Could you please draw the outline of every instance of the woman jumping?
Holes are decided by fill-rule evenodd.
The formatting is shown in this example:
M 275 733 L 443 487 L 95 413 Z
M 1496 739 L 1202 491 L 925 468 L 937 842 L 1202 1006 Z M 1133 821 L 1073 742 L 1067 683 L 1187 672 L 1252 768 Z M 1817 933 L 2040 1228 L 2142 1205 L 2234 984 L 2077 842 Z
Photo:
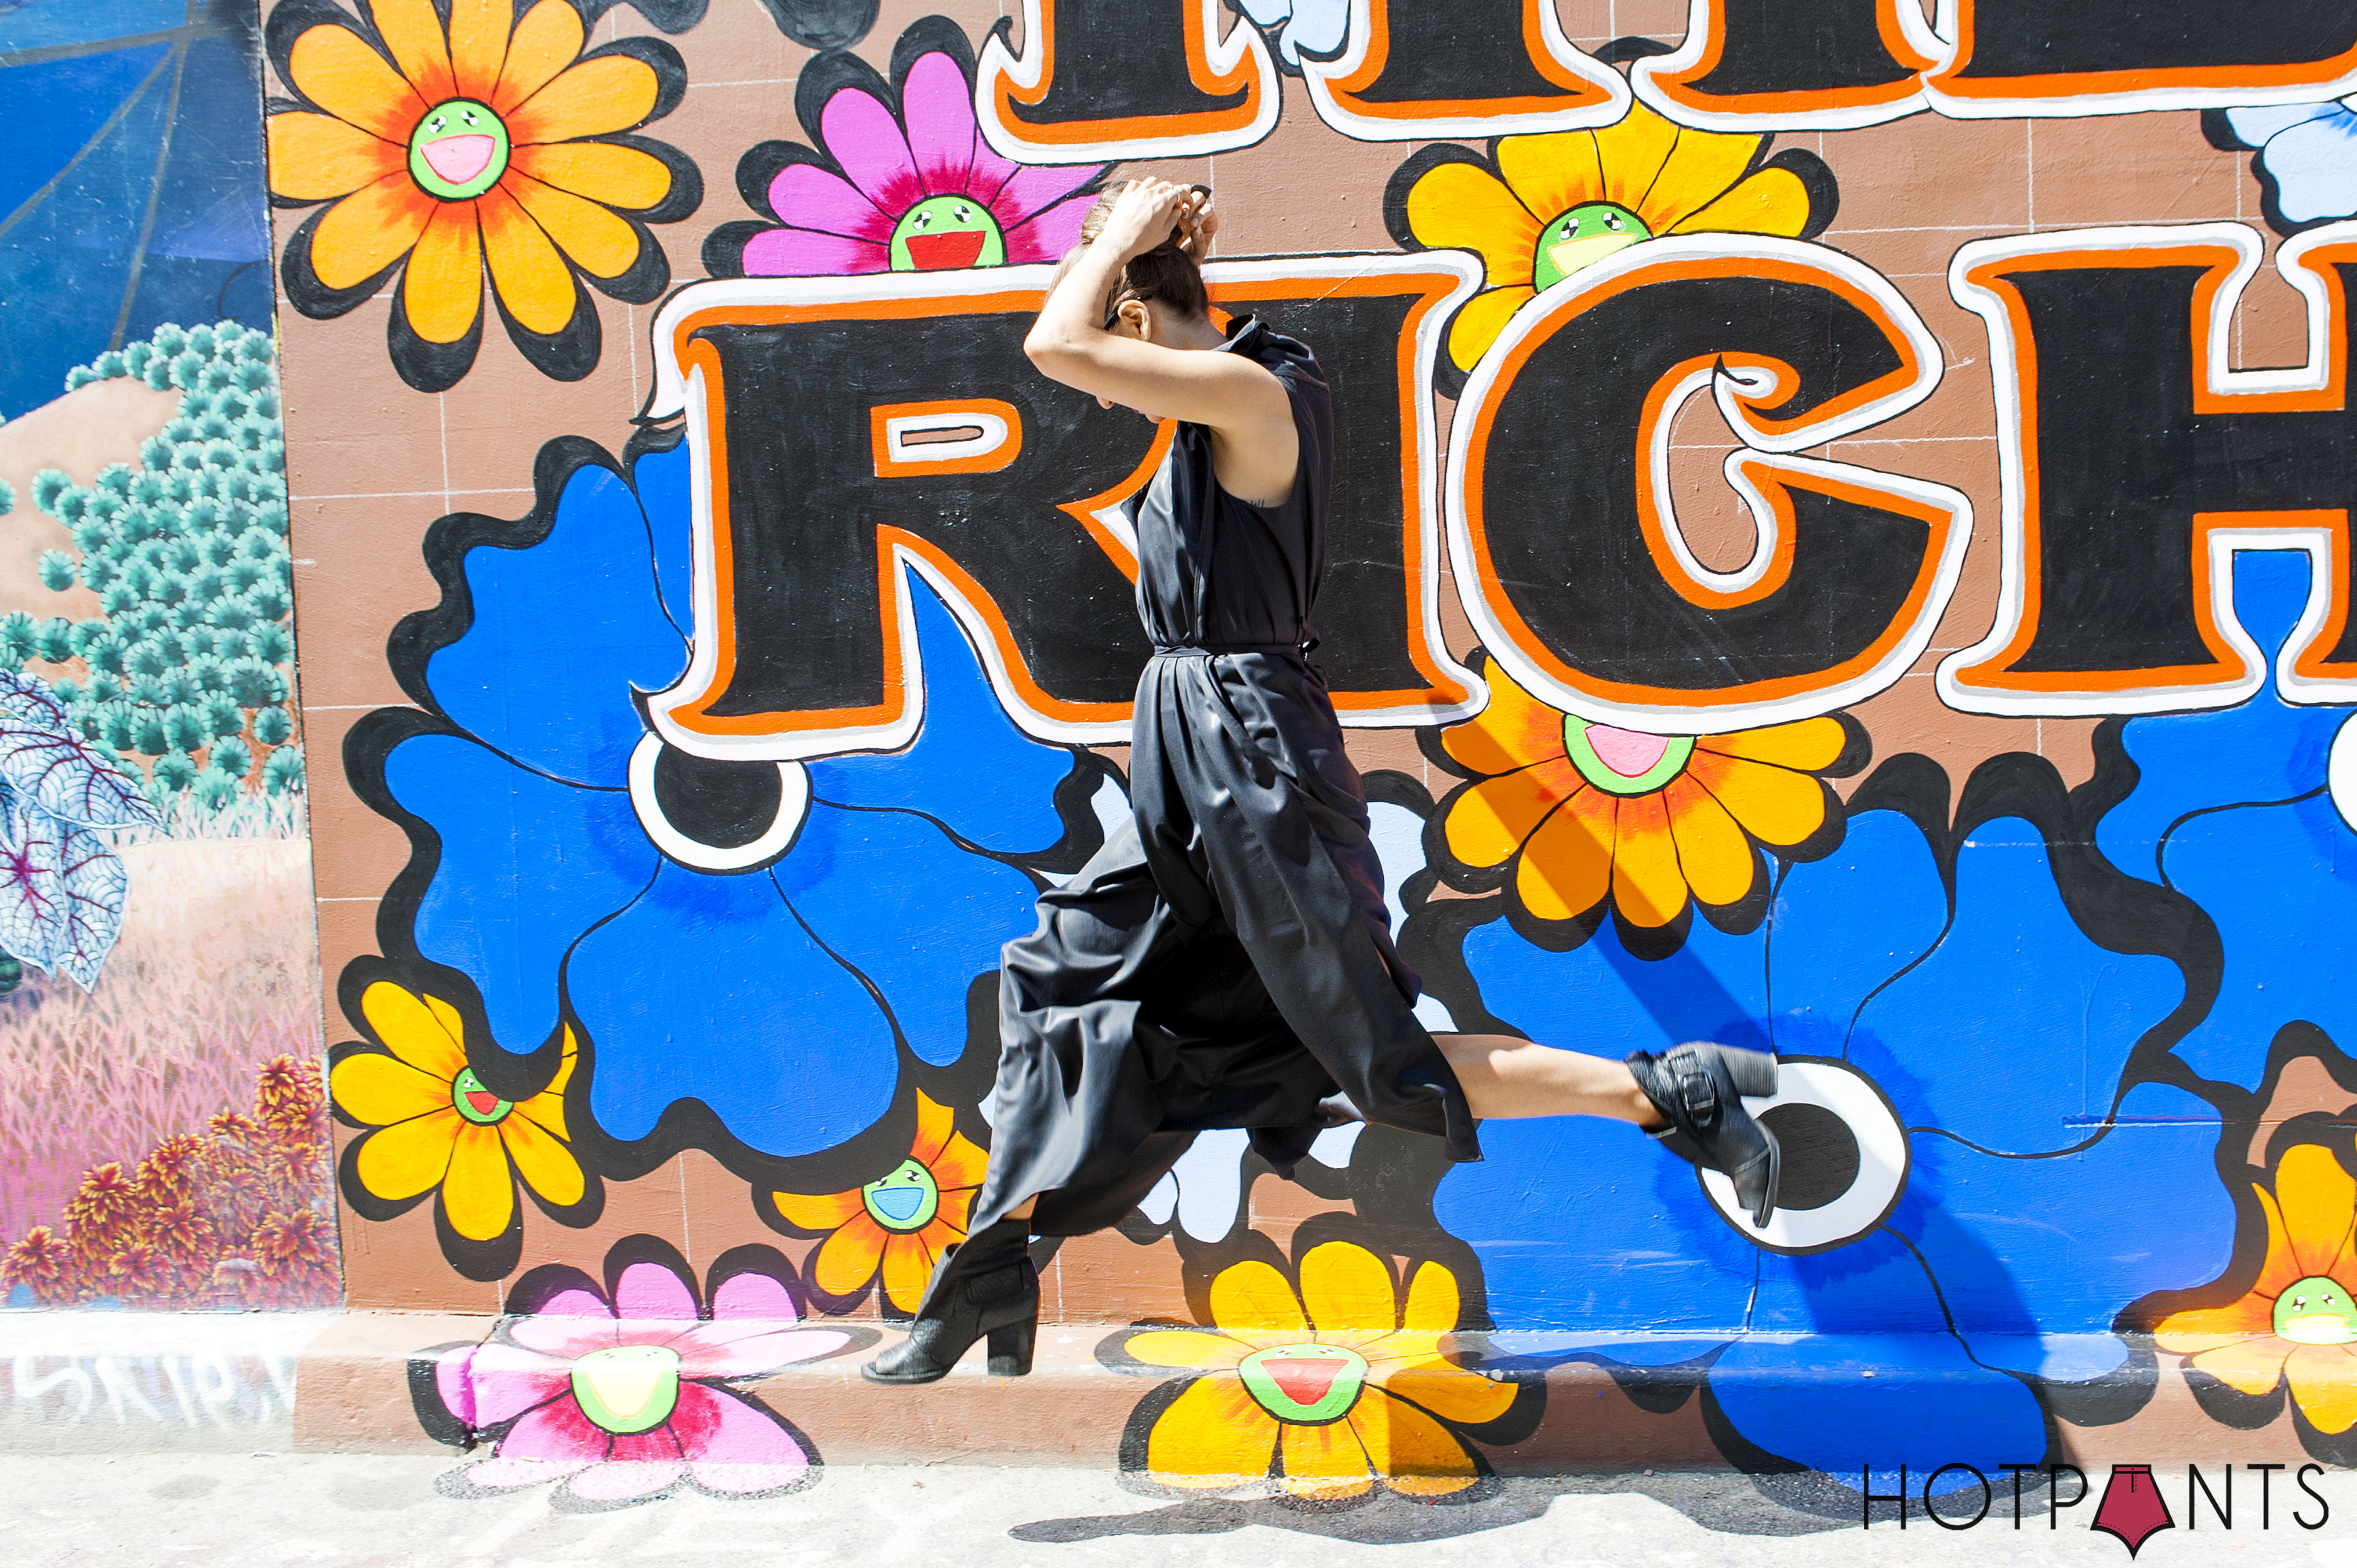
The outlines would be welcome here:
M 1394 951 L 1364 796 L 1318 669 L 1310 615 L 1326 565 L 1332 449 L 1329 391 L 1308 348 L 1245 316 L 1216 328 L 1198 265 L 1217 229 L 1206 190 L 1145 179 L 1099 199 L 1024 346 L 1043 374 L 1178 429 L 1159 471 L 1133 503 L 1139 612 L 1155 649 L 1135 696 L 1130 816 L 1070 884 L 1040 894 L 1039 929 L 1005 947 L 993 1147 L 964 1242 L 943 1252 L 908 1336 L 862 1369 L 870 1381 L 934 1381 L 985 1336 L 992 1375 L 1028 1371 L 1039 1297 L 1028 1239 L 1110 1227 L 1148 1193 L 1202 1130 L 1245 1127 L 1257 1152 L 1287 1175 L 1323 1129 L 1358 1120 L 1442 1138 L 1455 1161 L 1478 1160 L 1477 1118 L 1588 1114 L 1631 1122 L 1732 1179 L 1740 1202 L 1763 1227 L 1776 1202 L 1778 1147 L 1740 1102 L 1775 1090 L 1772 1056 L 1697 1043 L 1615 1062 L 1499 1035 L 1430 1034 L 1413 1014 L 1419 983 Z

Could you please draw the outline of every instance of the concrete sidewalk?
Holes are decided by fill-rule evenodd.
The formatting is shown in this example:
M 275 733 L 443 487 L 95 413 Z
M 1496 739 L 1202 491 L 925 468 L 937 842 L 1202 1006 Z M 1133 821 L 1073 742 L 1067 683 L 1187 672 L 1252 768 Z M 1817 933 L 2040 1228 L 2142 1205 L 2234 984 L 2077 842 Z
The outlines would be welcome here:
M 317 1564 L 327 1568 L 565 1568 L 568 1565 L 747 1563 L 983 1568 L 1002 1564 L 1131 1568 L 1319 1568 L 1359 1563 L 1557 1568 L 1661 1564 L 1842 1568 L 1894 1563 L 2127 1565 L 2122 1544 L 2075 1519 L 2052 1530 L 2032 1511 L 2017 1532 L 2005 1500 L 1975 1530 L 1943 1532 L 1915 1515 L 1903 1535 L 1892 1522 L 1823 1517 L 1724 1472 L 1511 1482 L 1474 1505 L 1435 1508 L 1393 1499 L 1325 1514 L 1270 1503 L 1164 1502 L 1125 1493 L 1110 1476 L 1065 1469 L 834 1466 L 806 1489 L 782 1498 L 724 1501 L 688 1494 L 595 1515 L 557 1511 L 545 1487 L 474 1501 L 438 1493 L 452 1459 L 373 1455 L 120 1455 L 107 1458 L 0 1457 L 0 1559 L 15 1568 L 197 1568 L 222 1564 Z M 2135 1568 L 2232 1563 L 2257 1568 L 2343 1568 L 2357 1557 L 2357 1474 L 2315 1480 L 2332 1514 L 2320 1530 L 2298 1529 L 2278 1496 L 2266 1530 L 2244 1508 L 2232 1532 L 2176 1528 L 2145 1541 Z M 2182 1477 L 2162 1477 L 2164 1493 L 2181 1488 Z

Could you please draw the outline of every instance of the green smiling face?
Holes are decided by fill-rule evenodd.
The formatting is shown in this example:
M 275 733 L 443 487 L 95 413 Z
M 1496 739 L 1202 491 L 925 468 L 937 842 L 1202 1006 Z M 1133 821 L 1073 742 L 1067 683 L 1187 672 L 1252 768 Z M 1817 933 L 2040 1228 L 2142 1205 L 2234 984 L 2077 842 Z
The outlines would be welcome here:
M 1352 1350 L 1327 1344 L 1309 1342 L 1286 1345 L 1249 1354 L 1239 1365 L 1239 1373 L 1247 1391 L 1266 1412 L 1283 1421 L 1305 1424 L 1321 1423 L 1338 1419 L 1351 1410 L 1364 1390 L 1369 1369 L 1365 1359 Z
M 452 1105 L 465 1120 L 479 1125 L 492 1125 L 503 1120 L 512 1109 L 512 1104 L 487 1089 L 471 1068 L 462 1070 L 452 1082 Z
M 437 105 L 419 121 L 409 140 L 408 167 L 415 182 L 429 194 L 445 200 L 470 199 L 485 193 L 499 180 L 508 166 L 511 149 L 508 131 L 500 118 L 483 102 L 456 98 Z
M 966 196 L 940 196 L 928 199 L 908 210 L 896 226 L 890 244 L 890 266 L 893 271 L 925 271 L 1003 264 L 1006 259 L 1005 240 L 996 219 L 985 204 Z
M 2298 1279 L 2277 1296 L 2274 1310 L 2272 1329 L 2278 1337 L 2299 1345 L 2342 1346 L 2357 1343 L 2357 1305 L 2349 1290 L 2330 1277 L 2319 1275 Z
M 863 1203 L 870 1218 L 888 1232 L 904 1233 L 924 1229 L 938 1214 L 940 1195 L 936 1181 L 924 1165 L 910 1158 L 880 1180 L 866 1185 L 861 1190 Z
M 649 1431 L 669 1419 L 676 1406 L 680 1389 L 680 1357 L 666 1346 L 631 1345 L 588 1353 L 576 1359 L 571 1365 L 571 1388 L 584 1415 L 607 1433 L 626 1435 Z
M 1598 202 L 1577 205 L 1546 225 L 1538 238 L 1534 255 L 1534 287 L 1543 290 L 1587 266 L 1625 248 L 1653 237 L 1652 231 L 1633 212 L 1614 203 Z

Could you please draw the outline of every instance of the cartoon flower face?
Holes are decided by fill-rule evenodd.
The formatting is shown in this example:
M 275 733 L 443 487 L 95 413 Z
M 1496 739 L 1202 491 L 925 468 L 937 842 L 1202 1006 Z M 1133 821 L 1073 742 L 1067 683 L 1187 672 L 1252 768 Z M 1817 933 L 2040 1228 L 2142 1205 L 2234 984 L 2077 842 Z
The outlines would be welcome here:
M 640 1256 L 614 1272 L 611 1294 L 576 1271 L 553 1266 L 524 1276 L 512 1300 L 523 1313 L 505 1319 L 484 1344 L 457 1348 L 434 1359 L 430 1389 L 419 1405 L 432 1430 L 490 1439 L 490 1456 L 454 1473 L 454 1490 L 493 1494 L 559 1479 L 570 1502 L 605 1506 L 650 1500 L 683 1486 L 724 1498 L 779 1494 L 808 1484 L 817 1462 L 806 1441 L 740 1386 L 785 1366 L 831 1354 L 852 1343 L 848 1331 L 804 1326 L 796 1305 L 791 1266 L 766 1249 L 739 1250 L 716 1264 L 706 1306 L 677 1253 L 642 1236 L 619 1244 L 618 1253 Z M 761 1267 L 733 1267 L 749 1252 L 764 1255 Z
M 967 1218 L 983 1176 L 987 1156 L 980 1147 L 955 1131 L 952 1111 L 919 1092 L 918 1132 L 909 1156 L 885 1176 L 855 1188 L 825 1196 L 773 1193 L 772 1203 L 786 1224 L 801 1231 L 827 1233 L 809 1265 L 813 1283 L 822 1294 L 841 1300 L 858 1296 L 873 1283 L 880 1283 L 885 1303 L 897 1312 L 913 1315 L 939 1254 L 965 1239 Z
M 1488 160 L 1461 147 L 1437 145 L 1414 156 L 1394 177 L 1386 205 L 1395 240 L 1411 248 L 1462 248 L 1480 254 L 1486 270 L 1485 290 L 1463 306 L 1448 335 L 1449 359 L 1460 371 L 1470 371 L 1515 310 L 1540 291 L 1621 250 L 1661 235 L 1726 231 L 1810 238 L 1830 223 L 1837 199 L 1831 172 L 1812 153 L 1790 148 L 1763 163 L 1768 137 L 1680 129 L 1639 102 L 1618 124 L 1598 131 L 1504 137 Z
M 300 98 L 268 118 L 270 188 L 281 204 L 332 203 L 307 220 L 287 246 L 284 273 L 289 301 L 312 317 L 339 317 L 376 292 L 398 267 L 389 341 L 396 370 L 420 391 L 444 390 L 471 368 L 480 337 L 483 285 L 487 277 L 512 341 L 542 372 L 568 381 L 588 374 L 599 356 L 599 324 L 584 285 L 636 304 L 656 299 L 669 283 L 668 264 L 645 224 L 683 219 L 701 201 L 701 177 L 673 147 L 627 133 L 669 112 L 685 89 L 678 53 L 660 41 L 630 38 L 589 51 L 582 13 L 568 0 L 539 0 L 518 18 L 507 0 L 456 0 L 446 24 L 429 0 L 366 0 L 364 22 L 325 0 L 295 0 L 274 10 L 267 32 L 278 75 Z
M 2249 1396 L 2268 1396 L 2286 1385 L 2304 1419 L 2320 1433 L 2337 1435 L 2357 1427 L 2357 1181 L 2324 1146 L 2299 1143 L 2282 1154 L 2271 1185 L 2253 1187 L 2266 1222 L 2266 1255 L 2249 1292 L 2226 1305 L 2174 1312 L 2156 1325 L 2156 1347 L 2185 1358 L 2184 1365 Z
M 961 28 L 939 16 L 915 23 L 897 43 L 890 82 L 849 53 L 825 54 L 806 67 L 795 96 L 808 146 L 777 141 L 753 149 L 739 168 L 739 188 L 763 191 L 769 222 L 726 224 L 705 242 L 705 263 L 714 275 L 795 275 L 938 270 L 1051 261 L 1073 245 L 1104 166 L 1044 167 L 1017 165 L 998 156 L 976 132 L 972 48 Z
M 1738 904 L 1752 894 L 1760 875 L 1756 842 L 1787 849 L 1805 842 L 1824 825 L 1832 794 L 1819 776 L 1836 765 L 1848 745 L 1843 723 L 1828 716 L 1723 736 L 1662 736 L 1590 724 L 1541 703 L 1491 662 L 1485 672 L 1491 696 L 1483 712 L 1441 735 L 1448 756 L 1479 777 L 1444 801 L 1446 840 L 1452 854 L 1469 867 L 1493 867 L 1514 860 L 1513 894 L 1527 912 L 1545 921 L 1576 918 L 1609 896 L 1620 917 L 1641 927 L 1664 927 L 1684 911 L 1690 896 L 1715 907 Z
M 1369 1498 L 1377 1488 L 1429 1501 L 1460 1494 L 1478 1484 L 1482 1467 L 1461 1429 L 1498 1420 L 1515 1402 L 1517 1388 L 1463 1370 L 1441 1357 L 1438 1340 L 1457 1326 L 1460 1300 L 1455 1278 L 1437 1262 L 1418 1266 L 1402 1300 L 1387 1262 L 1353 1242 L 1330 1240 L 1308 1248 L 1292 1278 L 1268 1261 L 1246 1261 L 1222 1271 L 1211 1284 L 1211 1329 L 1135 1330 L 1107 1348 L 1143 1368 L 1185 1369 L 1195 1374 L 1172 1401 L 1150 1399 L 1139 1407 L 1123 1452 L 1140 1455 L 1146 1479 L 1194 1493 L 1274 1484 L 1281 1495 L 1306 1501 L 1332 1502 Z
M 893 1101 L 906 1053 L 940 1067 L 969 1048 L 969 987 L 996 966 L 998 946 L 1031 925 L 1035 885 L 1004 856 L 1051 847 L 1071 832 L 1054 796 L 1078 762 L 1071 748 L 1036 743 L 1013 726 L 948 610 L 918 581 L 907 586 L 925 673 L 922 732 L 904 752 L 784 764 L 710 762 L 663 745 L 642 723 L 635 694 L 670 686 L 688 663 L 689 448 L 642 454 L 626 474 L 574 446 L 567 465 L 553 465 L 535 517 L 499 541 L 478 535 L 441 567 L 467 612 L 436 620 L 437 645 L 413 644 L 416 689 L 432 693 L 436 719 L 373 717 L 357 741 L 392 805 L 436 848 L 409 914 L 416 957 L 463 972 L 479 990 L 493 1039 L 535 1044 L 554 1035 L 562 1010 L 585 1051 L 582 1103 L 601 1136 L 642 1144 L 683 1101 L 705 1139 L 785 1159 L 836 1149 L 875 1125 Z M 877 1197 L 887 1219 L 902 1197 Z
M 570 1145 L 563 1096 L 575 1067 L 577 1052 L 569 1031 L 558 1068 L 544 1090 L 518 1103 L 487 1089 L 468 1059 L 463 1019 L 449 1003 L 381 980 L 365 989 L 361 1007 L 381 1047 L 345 1047 L 337 1053 L 328 1085 L 337 1108 L 348 1123 L 370 1129 L 356 1144 L 347 1179 L 377 1207 L 407 1205 L 433 1191 L 452 1230 L 469 1242 L 488 1242 L 505 1236 L 516 1220 L 518 1181 L 546 1205 L 577 1206 L 587 1195 L 586 1178 Z
M 2219 1109 L 2164 1080 L 2137 1052 L 2181 1004 L 2184 973 L 2141 936 L 2173 918 L 2170 896 L 2088 860 L 2060 782 L 2043 764 L 2019 757 L 1986 764 L 1952 825 L 1944 792 L 1906 795 L 1902 768 L 1868 789 L 1908 807 L 1855 811 L 1837 849 L 1781 872 L 1760 928 L 1738 934 L 1698 921 L 1674 956 L 1640 958 L 1609 923 L 1567 951 L 1550 951 L 1498 919 L 1468 933 L 1463 958 L 1486 1009 L 1534 1040 L 1661 1050 L 1687 1038 L 1778 1051 L 1781 1092 L 1750 1107 L 1784 1145 L 1783 1192 L 1769 1230 L 1752 1230 L 1717 1174 L 1702 1176 L 1631 1128 L 1577 1117 L 1485 1124 L 1485 1163 L 1454 1167 L 1440 1181 L 1433 1213 L 1482 1259 L 1496 1350 L 1534 1368 L 1562 1360 L 1699 1370 L 1739 1446 L 1851 1479 L 1871 1465 L 1877 1490 L 1956 1459 L 1988 1467 L 2043 1447 L 2047 1418 L 2034 1388 L 2147 1376 L 2110 1328 L 2123 1306 L 2152 1290 L 2182 1288 L 2214 1273 L 2233 1240 L 2233 1207 L 2214 1176 Z

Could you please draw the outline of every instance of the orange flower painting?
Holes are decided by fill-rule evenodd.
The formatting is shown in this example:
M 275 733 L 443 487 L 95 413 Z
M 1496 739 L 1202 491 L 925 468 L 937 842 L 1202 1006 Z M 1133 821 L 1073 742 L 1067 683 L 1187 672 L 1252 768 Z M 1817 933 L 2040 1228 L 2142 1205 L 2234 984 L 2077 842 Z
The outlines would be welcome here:
M 2293 1145 L 2276 1165 L 2272 1192 L 2264 1184 L 2254 1188 L 2266 1225 L 2266 1254 L 2257 1277 L 2244 1295 L 2224 1305 L 2176 1312 L 2156 1325 L 2156 1348 L 2185 1358 L 2184 1365 L 2249 1396 L 2266 1396 L 2285 1386 L 2300 1413 L 2318 1432 L 2337 1436 L 2357 1427 L 2357 1181 L 2323 1145 Z
M 1415 1268 L 1403 1300 L 1388 1262 L 1355 1243 L 1334 1240 L 1313 1246 L 1298 1260 L 1297 1282 L 1266 1261 L 1246 1261 L 1222 1271 L 1210 1287 L 1211 1328 L 1149 1328 L 1127 1334 L 1118 1350 L 1134 1364 L 1192 1373 L 1174 1399 L 1150 1398 L 1140 1406 L 1124 1446 L 1125 1465 L 1159 1485 L 1189 1492 L 1272 1491 L 1293 1501 L 1328 1505 L 1364 1500 L 1380 1490 L 1422 1501 L 1451 1500 L 1477 1486 L 1485 1471 L 1462 1428 L 1497 1422 L 1515 1402 L 1518 1388 L 1458 1368 L 1442 1357 L 1439 1341 L 1458 1326 L 1461 1296 L 1454 1274 L 1435 1262 Z
M 657 299 L 670 283 L 667 260 L 645 225 L 683 220 L 701 202 L 701 175 L 676 148 L 630 133 L 672 111 L 685 89 L 679 54 L 662 41 L 631 37 L 589 50 L 586 19 L 571 0 L 537 0 L 519 16 L 511 0 L 452 0 L 447 25 L 431 0 L 363 0 L 363 20 L 324 0 L 290 0 L 274 10 L 266 32 L 276 73 L 298 98 L 274 102 L 267 124 L 269 188 L 283 207 L 326 202 L 288 241 L 282 272 L 288 300 L 307 317 L 339 317 L 382 293 L 390 295 L 389 348 L 396 371 L 419 391 L 444 391 L 472 368 L 483 331 L 485 285 L 513 344 L 541 372 L 565 381 L 587 376 L 600 357 L 600 323 L 587 288 L 635 304 Z
M 417 994 L 381 980 L 362 992 L 361 1013 L 382 1047 L 345 1047 L 335 1053 L 328 1080 L 334 1105 L 347 1123 L 367 1129 L 348 1155 L 344 1170 L 345 1198 L 367 1219 L 387 1219 L 434 1193 L 447 1228 L 461 1242 L 483 1244 L 516 1238 L 519 1182 L 547 1206 L 568 1208 L 588 1197 L 588 1184 L 571 1145 L 563 1096 L 576 1065 L 578 1045 L 568 1027 L 559 1066 L 542 1091 L 511 1102 L 486 1085 L 469 1062 L 461 1015 L 442 997 Z
M 1385 209 L 1395 240 L 1412 249 L 1463 249 L 1483 258 L 1484 289 L 1463 307 L 1448 331 L 1448 358 L 1458 371 L 1470 371 L 1515 312 L 1544 288 L 1621 250 L 1666 235 L 1725 231 L 1811 238 L 1831 223 L 1838 199 L 1834 176 L 1815 155 L 1794 147 L 1766 157 L 1769 137 L 1681 128 L 1639 102 L 1619 123 L 1600 130 L 1503 137 L 1487 159 L 1458 145 L 1437 144 L 1414 156 L 1393 177 Z
M 942 1251 L 965 1240 L 967 1217 L 983 1178 L 987 1154 L 954 1129 L 952 1112 L 920 1093 L 918 1097 L 918 1131 L 906 1159 L 882 1176 L 856 1187 L 823 1196 L 775 1192 L 770 1200 L 786 1225 L 801 1232 L 826 1234 L 807 1267 L 812 1283 L 824 1294 L 839 1299 L 855 1297 L 877 1283 L 885 1305 L 900 1315 L 913 1315 Z
M 1484 711 L 1440 737 L 1446 754 L 1476 778 L 1444 801 L 1445 836 L 1450 853 L 1469 868 L 1515 865 L 1510 885 L 1524 911 L 1544 921 L 1577 919 L 1609 897 L 1620 918 L 1642 928 L 1665 927 L 1684 912 L 1690 898 L 1718 907 L 1737 905 L 1751 895 L 1762 874 L 1755 843 L 1785 849 L 1801 844 L 1824 827 L 1834 800 L 1821 776 L 1842 761 L 1851 733 L 1838 718 L 1822 717 L 1729 734 L 1682 736 L 1645 734 L 1583 721 L 1539 702 L 1491 661 L 1485 673 L 1491 695 Z

